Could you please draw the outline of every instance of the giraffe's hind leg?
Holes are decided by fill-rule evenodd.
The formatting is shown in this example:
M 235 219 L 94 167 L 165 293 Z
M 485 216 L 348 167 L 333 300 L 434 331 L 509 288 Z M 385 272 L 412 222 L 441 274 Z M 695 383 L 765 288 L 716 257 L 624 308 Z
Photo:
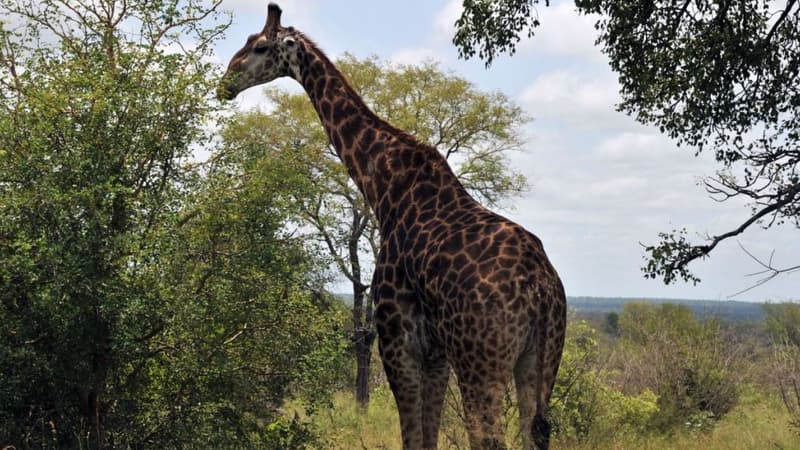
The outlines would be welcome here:
M 525 450 L 548 450 L 550 441 L 551 427 L 548 417 L 549 401 L 555 380 L 555 372 L 550 368 L 546 367 L 540 372 L 537 366 L 528 366 L 537 368 L 526 371 L 515 372 L 515 381 L 520 419 L 520 427 Z
M 493 374 L 489 376 L 475 368 L 469 369 L 461 368 L 457 373 L 458 379 L 466 421 L 466 426 L 472 450 L 506 450 L 502 421 L 502 407 L 505 394 L 511 374 L 508 369 L 508 379 L 503 379 L 502 372 Z
M 423 382 L 422 397 L 423 407 L 423 447 L 428 450 L 437 448 L 438 433 L 441 419 L 441 414 L 450 373 L 449 366 L 443 349 L 436 348 L 432 350 L 426 357 L 422 370 Z
M 549 442 L 549 433 L 546 426 L 542 427 L 542 418 L 547 425 L 547 422 L 543 415 L 544 411 L 540 407 L 536 388 L 538 368 L 536 354 L 532 351 L 521 355 L 514 370 L 514 376 L 518 407 L 519 412 L 520 430 L 522 437 L 524 450 L 535 450 L 540 445 L 534 441 L 545 442 L 544 448 L 548 448 L 546 442 Z M 534 431 L 534 417 L 540 417 L 538 422 L 540 430 Z

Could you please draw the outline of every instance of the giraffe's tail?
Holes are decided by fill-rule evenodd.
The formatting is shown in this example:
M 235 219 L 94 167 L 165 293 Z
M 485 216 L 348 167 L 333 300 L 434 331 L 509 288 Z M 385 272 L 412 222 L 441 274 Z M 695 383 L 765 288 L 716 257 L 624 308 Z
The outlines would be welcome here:
M 540 450 L 549 448 L 551 428 L 548 418 L 549 401 L 554 386 L 563 348 L 566 304 L 563 288 L 559 282 L 554 284 L 552 289 L 546 291 L 530 292 L 532 304 L 538 310 L 532 321 L 527 351 L 520 358 L 515 369 L 515 377 L 522 430 L 530 430 L 525 442 L 525 450 L 536 448 Z
M 551 425 L 545 416 L 543 412 L 537 412 L 533 419 L 531 432 L 532 434 L 534 444 L 538 450 L 547 450 L 549 446 L 551 431 Z

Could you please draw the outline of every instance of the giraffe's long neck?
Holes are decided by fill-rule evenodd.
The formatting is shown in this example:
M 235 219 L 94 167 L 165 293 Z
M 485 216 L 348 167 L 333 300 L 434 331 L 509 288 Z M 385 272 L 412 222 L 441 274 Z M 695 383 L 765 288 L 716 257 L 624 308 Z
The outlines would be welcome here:
M 306 42 L 306 50 L 302 55 L 298 70 L 293 77 L 302 84 L 318 114 L 332 144 L 351 177 L 380 222 L 386 222 L 385 214 L 379 204 L 382 198 L 404 173 L 412 168 L 407 164 L 402 164 L 400 153 L 389 149 L 397 149 L 399 141 L 412 139 L 402 131 L 396 129 L 378 117 L 368 108 L 360 97 L 349 85 L 341 73 L 325 55 L 311 43 Z

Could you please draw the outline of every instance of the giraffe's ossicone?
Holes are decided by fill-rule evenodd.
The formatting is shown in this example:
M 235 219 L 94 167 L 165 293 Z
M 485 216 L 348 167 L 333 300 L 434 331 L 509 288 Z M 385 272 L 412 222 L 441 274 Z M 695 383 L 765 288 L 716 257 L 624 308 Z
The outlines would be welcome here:
M 381 246 L 371 287 L 381 358 L 398 407 L 404 449 L 435 448 L 445 391 L 451 367 L 456 375 L 462 396 L 471 448 L 505 448 L 500 418 L 504 392 L 513 378 L 515 384 L 525 449 L 547 449 L 549 442 L 548 404 L 561 357 L 566 326 L 566 303 L 563 287 L 544 251 L 540 240 L 521 226 L 483 207 L 464 189 L 439 151 L 377 117 L 320 49 L 300 31 L 280 25 L 280 7 L 270 3 L 265 28 L 249 37 L 244 47 L 234 55 L 217 92 L 220 99 L 231 99 L 244 89 L 288 75 L 303 85 L 340 159 L 372 209 L 380 225 Z

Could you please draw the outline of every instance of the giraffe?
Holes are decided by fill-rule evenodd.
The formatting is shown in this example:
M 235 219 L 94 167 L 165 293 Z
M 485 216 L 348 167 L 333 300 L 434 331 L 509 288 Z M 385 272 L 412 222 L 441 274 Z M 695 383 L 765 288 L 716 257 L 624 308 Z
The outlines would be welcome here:
M 307 93 L 339 158 L 380 223 L 380 248 L 371 286 L 380 356 L 398 408 L 404 449 L 435 449 L 444 397 L 451 368 L 455 373 L 462 399 L 470 443 L 472 449 L 505 449 L 500 417 L 504 391 L 514 379 L 525 449 L 548 449 L 551 428 L 547 418 L 548 405 L 561 357 L 566 326 L 566 301 L 563 287 L 538 238 L 519 225 L 483 207 L 462 186 L 443 156 L 435 149 L 376 116 L 317 45 L 298 30 L 280 25 L 281 8 L 270 2 L 264 29 L 248 37 L 245 45 L 232 58 L 216 92 L 221 101 L 234 99 L 242 90 L 288 76 L 299 82 Z

